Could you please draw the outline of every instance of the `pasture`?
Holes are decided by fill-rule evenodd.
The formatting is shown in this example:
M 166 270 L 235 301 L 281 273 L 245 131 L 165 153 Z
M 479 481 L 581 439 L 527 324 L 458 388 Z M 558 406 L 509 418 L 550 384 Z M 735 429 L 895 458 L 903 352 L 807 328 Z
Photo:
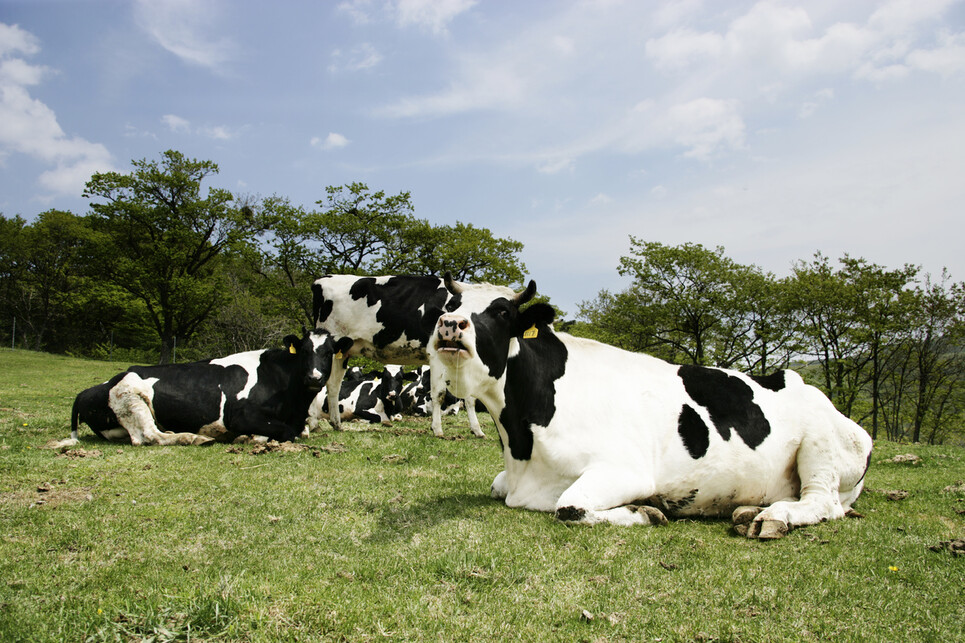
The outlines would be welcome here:
M 943 543 L 965 537 L 965 451 L 959 448 L 876 443 L 865 492 L 854 507 L 864 516 L 798 529 L 780 541 L 760 542 L 735 536 L 726 520 L 681 520 L 658 528 L 566 527 L 549 515 L 511 509 L 489 497 L 489 484 L 502 467 L 498 443 L 490 417 L 480 416 L 486 439 L 471 437 L 464 414 L 444 421 L 445 440 L 433 438 L 428 419 L 408 419 L 393 426 L 356 425 L 341 434 L 326 430 L 288 450 L 265 450 L 251 445 L 195 447 L 136 447 L 101 442 L 82 426 L 80 446 L 63 454 L 41 448 L 48 440 L 67 437 L 73 395 L 128 366 L 0 348 L 0 641 L 369 641 L 373 640 L 682 641 L 962 641 L 965 618 L 965 556 L 954 556 Z M 908 452 L 921 458 L 915 463 L 890 461 Z

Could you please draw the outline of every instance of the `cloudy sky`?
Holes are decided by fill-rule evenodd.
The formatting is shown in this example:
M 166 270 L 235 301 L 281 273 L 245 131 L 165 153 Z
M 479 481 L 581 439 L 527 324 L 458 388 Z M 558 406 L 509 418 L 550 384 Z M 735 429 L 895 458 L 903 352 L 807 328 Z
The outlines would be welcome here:
M 180 0 L 0 0 L 0 213 L 31 218 L 51 207 L 86 213 L 83 185 L 94 171 L 129 171 L 131 159 L 156 159 L 167 148 L 219 164 L 221 172 L 209 185 L 257 196 L 281 195 L 309 208 L 325 196 L 324 187 L 358 181 L 391 194 L 409 190 L 418 216 L 438 224 L 467 222 L 524 243 L 523 261 L 543 293 L 572 316 L 580 302 L 628 284 L 614 269 L 633 236 L 674 245 L 687 242 L 724 247 L 729 258 L 782 274 L 818 250 L 835 259 L 847 253 L 893 268 L 911 262 L 936 275 L 946 266 L 956 280 L 965 280 L 965 3 L 953 0 L 670 1 L 610 0 L 352 0 L 340 1 Z

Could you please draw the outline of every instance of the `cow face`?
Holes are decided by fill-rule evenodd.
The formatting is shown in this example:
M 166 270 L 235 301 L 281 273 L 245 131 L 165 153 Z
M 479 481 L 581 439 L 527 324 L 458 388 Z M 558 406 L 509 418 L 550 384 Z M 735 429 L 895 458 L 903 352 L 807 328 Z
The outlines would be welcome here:
M 303 335 L 301 339 L 294 335 L 285 336 L 284 343 L 287 351 L 297 359 L 297 371 L 301 373 L 304 385 L 311 391 L 318 392 L 325 386 L 331 372 L 333 356 L 339 353 L 345 354 L 352 346 L 352 339 L 344 337 L 336 340 L 327 331 L 318 329 L 310 331 L 303 330 Z
M 536 285 L 532 280 L 524 291 L 517 293 L 508 288 L 489 285 L 470 285 L 455 283 L 446 275 L 446 286 L 452 293 L 461 295 L 461 303 L 457 308 L 439 318 L 434 336 L 429 345 L 430 356 L 446 370 L 445 380 L 448 387 L 457 397 L 477 396 L 484 397 L 500 379 L 505 371 L 507 360 L 518 350 L 518 339 L 533 315 L 530 311 L 535 308 L 545 318 L 548 309 L 552 321 L 552 307 L 538 304 L 523 313 L 518 309 L 535 295 Z

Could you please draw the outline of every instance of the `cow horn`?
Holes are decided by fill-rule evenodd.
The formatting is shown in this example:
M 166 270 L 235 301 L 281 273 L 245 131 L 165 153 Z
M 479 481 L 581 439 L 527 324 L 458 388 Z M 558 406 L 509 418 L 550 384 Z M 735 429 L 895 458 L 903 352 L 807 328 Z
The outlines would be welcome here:
M 464 291 L 462 285 L 455 281 L 452 277 L 451 272 L 447 271 L 444 275 L 443 279 L 446 287 L 449 292 L 455 295 L 460 294 Z
M 531 300 L 536 293 L 536 285 L 534 280 L 530 280 L 529 284 L 524 291 L 518 292 L 514 298 L 514 302 L 517 306 L 521 306 Z

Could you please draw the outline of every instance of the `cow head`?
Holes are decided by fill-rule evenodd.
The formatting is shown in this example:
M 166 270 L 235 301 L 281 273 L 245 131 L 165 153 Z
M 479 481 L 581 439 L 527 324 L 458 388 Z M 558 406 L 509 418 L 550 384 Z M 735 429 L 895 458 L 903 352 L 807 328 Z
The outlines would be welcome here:
M 297 360 L 296 370 L 301 374 L 304 385 L 310 390 L 314 392 L 320 391 L 325 385 L 331 372 L 333 356 L 339 353 L 345 354 L 351 347 L 354 341 L 350 338 L 344 337 L 337 340 L 325 330 L 317 329 L 307 332 L 303 327 L 303 335 L 300 339 L 295 335 L 289 335 L 284 338 L 285 350 Z
M 454 282 L 448 273 L 445 278 L 446 287 L 451 293 L 461 295 L 461 303 L 457 308 L 439 318 L 434 335 L 428 347 L 429 355 L 446 370 L 445 378 L 448 389 L 458 397 L 476 396 L 484 400 L 503 376 L 508 359 L 518 351 L 518 338 L 534 324 L 546 325 L 552 322 L 554 310 L 546 304 L 535 304 L 521 313 L 520 307 L 532 299 L 536 292 L 536 282 L 530 281 L 526 289 L 518 293 L 509 288 L 482 284 L 471 285 Z

